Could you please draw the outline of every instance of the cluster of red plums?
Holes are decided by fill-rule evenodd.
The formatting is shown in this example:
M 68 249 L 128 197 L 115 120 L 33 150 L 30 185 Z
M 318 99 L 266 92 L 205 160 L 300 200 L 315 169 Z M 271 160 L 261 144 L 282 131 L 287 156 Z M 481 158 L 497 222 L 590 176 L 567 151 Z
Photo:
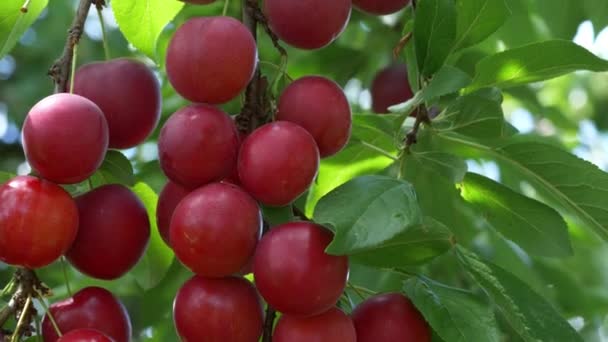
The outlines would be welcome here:
M 156 216 L 160 234 L 182 264 L 196 274 L 178 290 L 173 309 L 176 331 L 183 341 L 257 342 L 262 333 L 264 317 L 263 300 L 282 314 L 272 336 L 274 342 L 430 341 L 430 328 L 409 300 L 400 294 L 381 294 L 365 300 L 348 316 L 336 306 L 348 280 L 348 257 L 324 253 L 333 238 L 332 232 L 310 221 L 291 222 L 275 226 L 262 236 L 263 221 L 260 206 L 279 207 L 289 205 L 307 191 L 317 175 L 320 159 L 334 155 L 347 144 L 351 131 L 351 111 L 344 93 L 335 82 L 320 76 L 305 76 L 291 83 L 280 95 L 274 120 L 249 132 L 239 132 L 233 119 L 217 106 L 236 98 L 252 79 L 258 63 L 256 42 L 243 23 L 229 17 L 192 18 L 178 28 L 168 47 L 166 65 L 168 80 L 178 93 L 193 103 L 172 114 L 160 130 L 158 145 L 160 167 L 169 180 L 159 197 Z M 129 188 L 116 184 L 102 185 L 74 198 L 59 185 L 83 183 L 101 166 L 108 148 L 126 149 L 144 142 L 158 125 L 162 99 L 156 77 L 145 65 L 129 58 L 84 65 L 76 72 L 72 92 L 52 95 L 40 101 L 30 110 L 23 126 L 23 145 L 27 159 L 37 176 L 17 176 L 0 186 L 0 262 L 34 269 L 48 265 L 63 255 L 78 271 L 97 279 L 112 280 L 121 277 L 134 267 L 145 251 L 150 235 L 150 222 L 144 205 Z M 51 306 L 42 323 L 43 341 L 129 342 L 132 334 L 129 316 L 122 303 L 104 288 L 89 287 Z M 265 11 L 270 25 L 282 40 L 299 48 L 313 49 L 328 45 L 344 28 L 350 15 L 352 0 L 265 0 Z M 381 72 L 371 86 L 375 111 L 380 113 L 411 96 L 404 66 L 394 65 Z M 353 2 L 359 9 L 377 14 L 391 13 L 404 7 L 409 1 L 358 1 Z M 253 271 L 255 286 L 242 276 Z M 191 0 L 196 3 L 210 3 L 214 0 Z

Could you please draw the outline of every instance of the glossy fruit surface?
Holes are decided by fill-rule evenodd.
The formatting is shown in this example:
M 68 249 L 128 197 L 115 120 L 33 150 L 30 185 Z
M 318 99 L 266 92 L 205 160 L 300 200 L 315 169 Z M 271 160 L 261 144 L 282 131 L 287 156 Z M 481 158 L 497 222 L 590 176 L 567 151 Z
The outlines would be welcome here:
M 66 256 L 72 265 L 83 273 L 95 278 L 108 280 L 115 279 L 125 274 L 139 261 L 147 246 L 150 235 L 150 225 L 146 209 L 138 197 L 131 190 L 121 185 L 112 184 L 99 187 L 76 198 L 79 215 L 79 228 L 77 236 Z
M 73 297 L 67 299 L 56 303 L 50 306 L 50 311 L 61 332 L 65 334 L 73 330 L 86 328 L 98 330 L 118 342 L 129 342 L 131 337 L 132 330 L 130 320 L 127 312 L 121 302 L 108 291 L 102 288 L 96 287 L 87 287 L 75 293 Z M 47 313 L 44 317 L 42 323 L 42 334 L 45 342 L 54 342 L 58 340 L 58 337 Z
M 410 0 L 353 0 L 354 6 L 363 11 L 367 12 L 371 14 L 380 15 L 385 15 L 397 12 L 398 11 L 406 6 L 410 3 Z
M 321 48 L 329 44 L 339 36 L 347 25 L 350 15 L 352 5 L 350 0 L 264 0 L 264 12 L 273 31 L 282 40 L 288 44 L 303 49 L 316 49 Z
M 181 262 L 197 274 L 208 277 L 222 277 L 237 273 L 244 268 L 253 254 L 261 232 L 261 214 L 256 202 L 245 192 L 236 186 L 225 183 L 212 183 L 196 190 L 185 197 L 176 208 L 172 219 L 170 231 L 171 245 L 176 255 Z
M 348 273 L 348 259 L 344 256 L 333 256 L 325 253 L 325 249 L 331 241 L 333 236 L 331 232 L 321 226 L 308 222 L 293 222 L 280 225 L 273 228 L 264 236 L 258 245 L 254 258 L 254 275 L 257 287 L 260 293 L 269 304 L 281 312 L 288 315 L 308 316 L 320 314 L 334 306 L 344 290 Z
M 176 296 L 173 309 L 174 321 L 178 334 L 184 342 L 257 342 L 262 332 L 263 314 L 261 303 L 254 287 L 245 279 L 236 277 L 218 278 L 205 278 L 198 276 L 194 276 L 181 287 Z
M 89 100 L 78 95 L 61 93 L 49 96 L 40 101 L 29 111 L 23 126 L 23 145 L 26 157 L 31 166 L 43 178 L 62 184 L 78 183 L 85 180 L 96 171 L 103 161 L 108 145 L 108 128 L 106 120 L 100 108 Z
M 409 85 L 407 70 L 406 66 L 402 64 L 395 64 L 380 71 L 374 79 L 371 87 L 372 103 L 372 108 L 375 113 L 389 113 L 388 107 L 407 101 L 413 97 L 413 93 Z
M 326 78 L 318 76 L 307 76 L 292 82 L 284 91 L 279 100 L 278 106 L 277 119 L 293 122 L 305 128 L 314 138 L 318 146 L 321 157 L 328 157 L 340 151 L 346 144 L 350 136 L 352 119 L 349 103 L 341 88 L 334 82 Z
M 413 342 L 431 342 L 431 330 L 421 314 L 406 297 L 398 293 L 388 293 L 374 296 L 361 303 L 353 312 L 352 316 L 357 333 L 357 342 L 392 342 L 396 341 Z
M 185 187 L 193 189 L 211 182 L 220 180 L 227 176 L 233 169 L 236 162 L 239 144 L 236 127 L 231 119 L 222 111 L 212 106 L 203 104 L 194 104 L 180 110 L 171 116 L 165 124 L 160 133 L 158 144 L 160 164 L 162 169 L 169 179 Z
M 121 58 L 103 62 L 88 63 L 79 68 L 75 75 L 74 82 L 74 93 L 86 97 L 98 105 L 107 120 L 109 133 L 109 148 L 123 149 L 133 147 L 143 142 L 157 126 L 160 117 L 161 105 L 161 97 L 159 83 L 156 77 L 146 65 L 134 59 Z
M 96 330 L 92 329 L 76 329 L 78 330 L 73 330 L 59 338 L 58 342 L 114 342 L 114 340 L 110 338 L 106 335 Z
M 76 237 L 78 226 L 78 212 L 75 202 L 65 190 L 56 184 L 30 176 L 17 176 L 0 186 L 0 260 L 5 263 L 34 269 L 50 264 L 66 252 Z
M 175 32 L 168 47 L 166 65 L 168 79 L 178 93 L 190 101 L 213 104 L 225 103 L 238 95 L 246 86 L 253 76 L 257 63 L 257 52 L 255 40 L 247 28 L 239 21 L 230 17 L 199 17 L 190 19 Z
M 273 342 L 357 342 L 356 333 L 352 319 L 337 308 L 332 308 L 327 311 L 319 315 L 310 317 L 303 318 L 286 315 L 280 317 L 273 334 Z
M 171 219 L 175 209 L 181 200 L 190 193 L 190 190 L 178 184 L 171 181 L 168 181 L 163 188 L 158 198 L 157 210 L 156 211 L 157 225 L 160 235 L 167 245 L 170 245 L 170 236 L 169 232 Z
M 307 190 L 312 183 L 317 173 L 319 164 L 319 152 L 313 137 L 303 128 L 293 123 L 285 121 L 272 122 L 257 129 L 249 135 L 241 145 L 238 160 L 238 168 L 239 178 L 244 189 L 259 201 L 269 206 L 283 206 L 290 203 Z

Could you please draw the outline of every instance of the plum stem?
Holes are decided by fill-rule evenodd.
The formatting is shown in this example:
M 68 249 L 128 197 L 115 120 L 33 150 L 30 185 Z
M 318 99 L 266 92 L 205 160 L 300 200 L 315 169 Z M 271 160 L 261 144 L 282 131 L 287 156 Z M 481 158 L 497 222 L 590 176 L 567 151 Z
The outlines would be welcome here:
M 106 2 L 103 0 L 81 0 L 78 7 L 76 14 L 68 31 L 68 34 L 62 55 L 54 63 L 47 72 L 55 84 L 55 93 L 60 93 L 67 92 L 69 84 L 71 71 L 72 60 L 74 53 L 74 49 L 82 35 L 84 26 L 90 7 L 94 1 Z
M 13 276 L 13 281 L 16 286 L 11 287 L 14 291 L 7 305 L 0 310 L 0 326 L 4 325 L 11 316 L 17 314 L 18 316 L 18 323 L 13 334 L 13 338 L 26 335 L 30 335 L 32 332 L 31 324 L 33 319 L 36 314 L 36 310 L 31 305 L 32 299 L 50 295 L 50 289 L 41 283 L 34 271 L 26 268 L 18 268 Z
M 79 44 L 75 44 L 73 48 L 73 54 L 71 64 L 70 74 L 69 91 L 71 93 L 73 93 L 74 87 L 74 82 L 76 67 L 77 63 L 78 45 Z
M 70 283 L 67 271 L 67 264 L 66 260 L 64 256 L 62 256 L 61 259 L 61 265 L 67 292 L 70 297 L 72 296 L 72 292 L 71 290 Z
M 105 23 L 103 16 L 102 10 L 105 5 L 105 0 L 98 0 L 95 5 L 96 5 L 96 8 L 100 24 L 101 31 L 102 35 L 102 40 L 104 51 L 106 61 L 111 59 L 111 55 L 108 41 L 106 28 Z
M 222 14 L 224 16 L 228 15 L 227 14 L 228 8 L 229 8 L 230 0 L 225 0 L 223 9 Z
M 265 317 L 262 342 L 271 342 L 272 340 L 272 335 L 274 323 L 274 321 L 276 317 L 276 312 L 273 308 L 268 305 L 266 310 Z
M 17 342 L 22 330 L 27 326 L 31 324 L 31 319 L 32 319 L 31 315 L 30 310 L 32 299 L 31 295 L 28 295 L 22 309 L 14 332 L 11 338 L 11 342 Z
M 23 13 L 27 13 L 28 12 L 28 8 L 31 1 L 32 0 L 25 0 L 25 1 L 21 8 L 20 7 L 20 11 Z
M 45 314 L 49 316 L 48 317 L 54 329 L 57 336 L 61 337 L 63 335 L 62 334 L 54 317 L 50 310 L 48 305 L 45 302 L 43 298 L 44 296 L 38 289 L 34 289 L 38 296 L 38 301 L 45 311 Z

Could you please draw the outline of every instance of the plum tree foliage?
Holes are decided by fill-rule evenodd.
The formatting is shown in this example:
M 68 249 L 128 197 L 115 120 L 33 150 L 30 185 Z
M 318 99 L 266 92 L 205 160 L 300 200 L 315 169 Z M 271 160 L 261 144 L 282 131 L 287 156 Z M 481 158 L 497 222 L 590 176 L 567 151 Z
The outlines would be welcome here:
M 0 341 L 83 342 L 187 341 L 257 342 L 603 341 L 607 328 L 608 181 L 606 151 L 608 61 L 601 56 L 601 47 L 577 44 L 608 26 L 608 7 L 601 1 L 491 0 L 85 0 L 69 2 L 41 0 L 3 0 L 0 11 L 0 231 Z

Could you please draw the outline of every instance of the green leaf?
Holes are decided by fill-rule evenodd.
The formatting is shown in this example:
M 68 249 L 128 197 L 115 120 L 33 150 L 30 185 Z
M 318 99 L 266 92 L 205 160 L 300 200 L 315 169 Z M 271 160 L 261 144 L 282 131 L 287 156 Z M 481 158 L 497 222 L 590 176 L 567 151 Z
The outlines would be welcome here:
M 145 183 L 139 182 L 130 189 L 139 197 L 144 204 L 146 208 L 150 222 L 150 240 L 144 255 L 130 273 L 134 276 L 138 284 L 145 290 L 153 288 L 163 279 L 173 261 L 174 256 L 172 251 L 163 241 L 158 230 L 156 220 L 156 208 L 158 200 L 157 194 Z
M 461 181 L 467 169 L 464 160 L 446 153 L 438 152 L 428 145 L 429 135 L 423 134 L 419 137 L 419 142 L 413 148 L 411 154 L 406 157 L 401 165 L 394 165 L 401 169 L 401 176 L 415 187 L 419 204 L 425 216 L 429 216 L 448 226 L 457 237 L 458 241 L 469 241 L 478 233 L 474 230 L 475 224 L 471 217 L 470 208 L 462 198 L 456 188 L 455 183 Z
M 592 21 L 596 34 L 600 32 L 604 28 L 608 25 L 608 2 L 593 0 L 583 0 L 583 8 L 585 11 L 586 17 Z
M 396 159 L 397 150 L 394 136 L 396 115 L 353 115 L 353 128 L 351 140 L 344 150 L 334 156 L 321 160 L 318 176 L 310 191 L 306 207 L 306 215 L 311 217 L 318 200 L 332 190 L 357 176 L 379 172 L 389 166 Z
M 505 88 L 551 79 L 578 70 L 585 70 L 599 72 L 608 71 L 608 61 L 601 59 L 582 47 L 570 41 L 562 40 L 552 40 L 534 43 L 495 54 L 482 59 L 477 65 L 473 83 L 464 90 L 469 93 L 484 87 L 494 87 Z
M 396 132 L 395 122 L 398 120 L 399 116 L 394 114 L 384 114 L 380 115 L 376 114 L 356 114 L 352 116 L 353 124 L 353 135 L 361 139 L 366 139 L 369 135 L 370 131 L 375 131 L 380 134 L 384 134 L 388 139 L 394 136 Z
M 135 183 L 134 171 L 130 161 L 124 154 L 116 150 L 108 150 L 104 160 L 101 166 L 97 172 L 93 177 L 93 183 L 97 186 L 105 184 L 121 184 L 127 186 L 133 186 Z
M 410 278 L 404 284 L 404 290 L 425 319 L 443 340 L 451 342 L 461 342 L 482 341 L 486 342 L 501 341 L 498 326 L 492 309 L 489 305 L 482 303 L 470 292 L 446 286 L 425 278 Z
M 469 47 L 483 41 L 502 26 L 510 15 L 510 11 L 507 6 L 504 0 L 456 0 L 456 5 L 458 14 L 456 42 L 453 48 L 458 49 Z
M 15 177 L 15 174 L 10 173 L 8 172 L 0 171 L 0 184 L 2 184 Z
M 25 2 L 22 0 L 2 0 L 0 3 L 0 59 L 6 55 L 15 45 L 20 38 L 26 31 L 31 26 L 48 4 L 48 0 L 32 0 L 27 8 L 27 14 L 20 11 Z
M 282 207 L 271 207 L 262 205 L 263 216 L 266 222 L 267 222 L 272 226 L 279 225 L 288 222 L 292 221 L 294 218 L 291 205 Z
M 417 59 L 418 63 L 418 68 L 423 76 L 430 76 L 442 67 L 452 48 L 456 34 L 456 9 L 453 0 L 423 0 L 418 2 L 415 15 L 415 20 L 413 34 Z
M 185 3 L 178 1 L 154 0 L 112 0 L 112 8 L 118 24 L 121 31 L 129 42 L 139 50 L 156 61 L 156 46 L 158 38 L 165 27 L 180 11 L 183 7 Z
M 452 154 L 450 154 L 438 151 L 424 151 L 418 152 L 414 151 L 411 155 L 411 158 L 416 158 L 419 164 L 424 164 L 426 169 L 431 169 L 438 174 L 443 177 L 454 183 L 461 182 L 464 178 L 467 171 L 467 165 L 465 160 Z
M 354 254 L 382 248 L 393 239 L 405 232 L 411 227 L 422 223 L 422 218 L 413 187 L 409 183 L 392 178 L 381 176 L 361 176 L 350 181 L 334 190 L 322 198 L 317 205 L 314 217 L 315 221 L 324 224 L 329 224 L 334 228 L 336 235 L 333 241 L 327 248 L 328 253 L 339 255 L 348 254 Z
M 472 81 L 468 74 L 459 69 L 452 66 L 443 66 L 434 76 L 430 83 L 423 90 L 421 96 L 424 101 L 431 101 L 445 95 L 454 93 L 467 86 Z
M 452 131 L 479 138 L 496 138 L 506 136 L 504 121 L 504 116 L 500 102 L 486 98 L 482 92 L 479 92 L 458 98 L 454 103 L 450 105 L 434 124 L 434 127 L 439 131 Z
M 533 5 L 535 8 L 531 9 L 535 14 L 535 20 L 542 21 L 548 32 L 552 38 L 569 40 L 574 38 L 577 32 L 579 27 L 582 22 L 589 19 L 585 14 L 581 1 L 563 0 L 535 0 Z
M 350 260 L 364 265 L 368 265 L 378 267 L 398 267 L 422 264 L 426 263 L 438 256 L 450 250 L 453 244 L 453 235 L 449 229 L 441 223 L 429 217 L 425 217 L 424 222 L 410 227 L 402 233 L 389 240 L 385 241 L 383 245 L 371 250 L 350 255 Z
M 473 173 L 468 173 L 465 177 L 461 189 L 461 193 L 464 199 L 475 206 L 479 213 L 501 233 L 507 238 L 515 242 L 530 254 L 551 257 L 561 257 L 573 255 L 566 223 L 557 211 L 545 204 L 522 195 L 501 184 L 490 179 Z
M 466 154 L 468 150 L 479 152 L 484 156 L 495 159 L 508 167 L 514 172 L 530 183 L 543 198 L 576 218 L 585 225 L 595 230 L 597 234 L 603 238 L 608 240 L 608 174 L 600 170 L 596 166 L 565 151 L 549 144 L 511 139 L 511 142 L 495 147 L 487 146 L 462 136 L 447 134 L 442 134 L 441 137 L 455 152 L 461 148 L 460 152 Z
M 505 270 L 493 264 L 482 261 L 477 255 L 461 247 L 457 247 L 459 260 L 467 271 L 492 298 L 508 322 L 524 341 L 562 342 L 561 341 L 582 342 L 582 338 L 556 310 L 550 303 L 520 280 Z

